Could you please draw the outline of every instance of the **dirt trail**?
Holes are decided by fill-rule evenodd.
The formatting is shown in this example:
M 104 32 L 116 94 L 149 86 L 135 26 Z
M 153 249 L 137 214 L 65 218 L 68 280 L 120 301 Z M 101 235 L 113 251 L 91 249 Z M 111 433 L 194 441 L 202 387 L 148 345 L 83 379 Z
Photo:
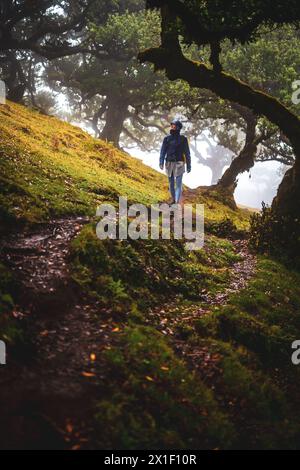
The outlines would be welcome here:
M 6 404 L 1 413 L 0 433 L 4 438 L 1 443 L 1 448 L 52 448 L 93 448 L 92 435 L 92 419 L 96 401 L 101 398 L 101 387 L 109 378 L 101 360 L 101 352 L 115 343 L 113 330 L 117 326 L 109 312 L 102 310 L 98 304 L 82 297 L 71 279 L 68 263 L 70 241 L 89 219 L 77 217 L 52 221 L 33 229 L 11 235 L 2 241 L 3 248 L 1 254 L 2 259 L 16 274 L 20 287 L 17 297 L 18 304 L 13 314 L 26 322 L 34 347 L 28 359 L 20 362 L 8 357 L 8 364 L 0 378 L 3 385 L 0 390 L 0 402 Z M 233 243 L 244 259 L 233 265 L 231 284 L 224 292 L 214 295 L 206 294 L 200 302 L 185 315 L 176 310 L 176 304 L 170 306 L 167 314 L 162 309 L 150 311 L 151 320 L 157 321 L 161 331 L 173 337 L 174 345 L 180 355 L 196 354 L 188 350 L 184 342 L 174 336 L 173 327 L 178 320 L 187 322 L 209 310 L 214 305 L 225 303 L 230 293 L 245 287 L 255 268 L 255 258 L 248 252 L 245 241 L 238 240 Z
M 105 372 L 101 364 L 101 351 L 110 346 L 112 339 L 111 331 L 116 326 L 108 311 L 103 311 L 96 302 L 92 302 L 79 295 L 70 275 L 68 261 L 70 240 L 79 232 L 84 224 L 88 222 L 87 218 L 78 217 L 69 219 L 54 220 L 33 229 L 11 235 L 2 241 L 2 259 L 12 270 L 19 281 L 18 304 L 12 314 L 27 324 L 27 333 L 32 338 L 33 349 L 26 360 L 16 361 L 8 356 L 7 364 L 1 376 L 1 383 L 5 384 L 0 391 L 1 403 L 6 403 L 1 415 L 0 433 L 4 438 L 1 443 L 1 448 L 48 448 L 69 448 L 81 446 L 88 440 L 91 412 L 95 400 L 100 398 L 99 386 L 105 378 Z
M 247 240 L 239 240 L 232 240 L 236 253 L 240 255 L 242 259 L 234 263 L 230 269 L 231 277 L 229 285 L 221 292 L 215 294 L 207 293 L 203 293 L 200 300 L 184 309 L 186 311 L 184 314 L 182 307 L 179 305 L 177 300 L 171 301 L 162 308 L 158 307 L 150 310 L 149 315 L 151 318 L 151 322 L 159 323 L 163 331 L 171 336 L 174 334 L 172 327 L 176 325 L 179 321 L 183 322 L 192 320 L 210 311 L 215 305 L 224 305 L 227 301 L 229 295 L 245 288 L 249 280 L 254 275 L 256 264 L 256 257 L 249 250 L 247 246 Z
M 177 354 L 181 356 L 192 369 L 198 371 L 203 381 L 208 381 L 213 384 L 214 377 L 214 373 L 219 373 L 217 364 L 219 357 L 211 354 L 207 347 L 202 347 L 192 344 L 181 338 L 181 335 L 177 333 L 176 328 L 179 325 L 188 325 L 193 327 L 193 321 L 211 311 L 213 307 L 227 304 L 229 295 L 233 294 L 245 288 L 255 272 L 256 266 L 256 256 L 250 252 L 247 245 L 247 240 L 238 239 L 232 241 L 235 248 L 235 252 L 240 255 L 242 259 L 234 263 L 231 269 L 231 277 L 229 285 L 223 291 L 214 294 L 208 293 L 204 293 L 198 302 L 187 307 L 182 307 L 175 301 L 170 303 L 163 308 L 158 308 L 152 309 L 149 313 L 150 322 L 156 324 L 158 329 L 170 338 L 172 344 Z

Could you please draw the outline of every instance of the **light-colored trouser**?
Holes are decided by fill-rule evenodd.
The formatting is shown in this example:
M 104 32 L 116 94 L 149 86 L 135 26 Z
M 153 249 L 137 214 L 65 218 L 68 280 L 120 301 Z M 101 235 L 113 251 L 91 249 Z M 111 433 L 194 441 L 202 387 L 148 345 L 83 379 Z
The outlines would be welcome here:
M 177 203 L 181 200 L 180 199 L 182 191 L 182 185 L 183 173 L 175 177 L 174 174 L 173 172 L 168 178 L 169 178 L 169 190 L 174 201 Z M 176 182 L 176 188 L 175 185 L 175 180 Z

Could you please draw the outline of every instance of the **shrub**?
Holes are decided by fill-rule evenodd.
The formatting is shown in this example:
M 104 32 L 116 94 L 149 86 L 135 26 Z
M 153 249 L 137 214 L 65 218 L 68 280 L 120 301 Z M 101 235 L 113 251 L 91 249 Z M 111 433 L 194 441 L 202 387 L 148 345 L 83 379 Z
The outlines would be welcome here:
M 261 213 L 253 214 L 250 220 L 250 247 L 260 253 L 269 254 L 279 259 L 284 263 L 295 266 L 298 270 L 300 267 L 300 225 L 299 220 L 288 215 L 279 215 L 271 208 L 262 203 L 262 209 Z

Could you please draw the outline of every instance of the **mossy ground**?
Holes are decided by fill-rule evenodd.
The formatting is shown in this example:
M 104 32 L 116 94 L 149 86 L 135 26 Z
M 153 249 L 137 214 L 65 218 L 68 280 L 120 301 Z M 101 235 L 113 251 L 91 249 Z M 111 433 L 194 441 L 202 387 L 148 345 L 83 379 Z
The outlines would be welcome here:
M 299 337 L 300 273 L 287 270 L 282 264 L 261 256 L 258 261 L 256 276 L 250 281 L 247 288 L 231 296 L 226 305 L 213 308 L 210 312 L 195 320 L 194 325 L 196 333 L 188 339 L 194 347 L 208 349 L 211 355 L 217 354 L 218 373 L 213 376 L 213 386 L 222 408 L 226 408 L 239 430 L 239 444 L 253 448 L 299 448 L 299 403 L 298 392 L 300 384 L 300 370 L 291 362 L 292 342 Z
M 108 379 L 102 385 L 97 408 L 93 410 L 97 447 L 108 448 L 278 448 L 282 447 L 299 448 L 299 402 L 298 397 L 299 371 L 291 362 L 291 342 L 299 336 L 300 274 L 289 271 L 280 264 L 263 257 L 259 258 L 258 271 L 247 288 L 232 295 L 226 305 L 212 308 L 205 315 L 177 327 L 183 332 L 187 348 L 198 354 L 198 367 L 194 368 L 195 362 L 180 359 L 174 351 L 172 340 L 149 321 L 148 312 L 150 307 L 174 298 L 184 314 L 197 302 L 201 305 L 201 295 L 203 291 L 215 294 L 230 284 L 230 272 L 233 265 L 239 259 L 230 240 L 218 238 L 235 228 L 245 230 L 249 225 L 249 211 L 233 210 L 218 200 L 199 194 L 193 202 L 204 203 L 206 221 L 212 235 L 207 237 L 204 250 L 188 253 L 179 240 L 140 241 L 98 240 L 95 234 L 95 224 L 87 225 L 72 243 L 70 260 L 73 278 L 81 290 L 98 301 L 114 315 L 114 322 L 120 322 L 114 346 L 105 350 L 104 359 Z M 106 201 L 117 205 L 118 195 L 128 196 L 128 202 L 154 203 L 168 198 L 166 178 L 118 150 L 108 143 L 94 139 L 78 128 L 9 102 L 0 107 L 0 149 L 1 183 L 0 204 L 2 229 L 13 229 L 16 222 L 39 223 L 54 218 L 77 214 L 94 215 L 98 204 Z M 6 267 L 0 266 L 1 292 L 1 337 L 13 338 L 14 333 L 9 314 L 13 306 L 14 282 Z
M 100 401 L 95 418 L 99 429 L 98 445 L 102 448 L 150 449 L 203 448 L 227 447 L 232 443 L 234 431 L 225 414 L 219 410 L 217 403 L 210 390 L 193 373 L 189 372 L 183 362 L 178 359 L 162 335 L 150 327 L 130 323 L 120 334 L 118 346 L 106 352 L 106 357 L 111 379 L 106 391 L 107 396 Z
M 95 232 L 95 224 L 84 227 L 81 233 L 71 244 L 72 270 L 73 279 L 88 293 L 103 302 L 104 306 L 112 308 L 116 313 L 128 311 L 134 306 L 142 310 L 173 297 L 186 300 L 199 298 L 203 290 L 220 290 L 229 281 L 231 265 L 240 258 L 235 252 L 230 241 L 211 236 L 207 237 L 205 250 L 186 251 L 184 240 L 122 240 L 98 239 Z
M 99 401 L 99 407 L 95 416 L 101 436 L 99 446 L 129 448 L 202 448 L 297 449 L 299 445 L 300 430 L 299 401 L 300 371 L 291 361 L 291 343 L 299 334 L 299 313 L 300 291 L 299 274 L 289 272 L 280 264 L 261 257 L 258 263 L 257 274 L 246 289 L 231 296 L 226 305 L 214 308 L 208 313 L 192 320 L 189 335 L 185 330 L 183 336 L 188 354 L 180 360 L 174 353 L 172 340 L 146 323 L 145 315 L 128 315 L 127 326 L 119 328 L 117 344 L 106 352 L 106 362 L 110 378 L 105 397 Z M 186 315 L 189 310 L 188 304 L 178 301 L 177 307 Z
M 8 101 L 6 105 L 0 105 L 0 150 L 1 182 L 0 205 L 2 218 L 15 220 L 19 219 L 31 222 L 39 222 L 48 218 L 73 214 L 95 214 L 97 205 L 105 201 L 117 203 L 119 195 L 127 196 L 129 203 L 135 202 L 149 204 L 168 199 L 167 178 L 144 164 L 139 160 L 131 157 L 115 148 L 112 144 L 94 138 L 79 128 Z M 250 213 L 246 210 L 233 211 L 224 204 L 202 197 L 200 202 L 205 204 L 206 216 L 208 220 L 223 221 L 226 217 L 233 218 L 238 228 L 248 227 Z
M 120 321 L 126 320 L 127 327 L 121 327 L 119 344 L 107 353 L 107 367 L 111 371 L 108 397 L 100 401 L 96 420 L 107 432 L 102 430 L 102 437 L 108 446 L 120 445 L 126 448 L 157 446 L 190 448 L 195 447 L 272 448 L 297 448 L 300 434 L 297 388 L 300 377 L 298 369 L 291 362 L 291 344 L 299 336 L 300 273 L 289 271 L 279 263 L 263 257 L 259 258 L 257 271 L 247 288 L 230 296 L 226 305 L 212 306 L 209 312 L 191 320 L 188 324 L 184 321 L 180 322 L 180 313 L 185 318 L 194 307 L 196 298 L 201 308 L 201 292 L 220 293 L 230 282 L 230 268 L 239 258 L 229 240 L 209 236 L 204 250 L 187 253 L 181 242 L 167 241 L 153 244 L 148 242 L 114 242 L 97 240 L 91 227 L 87 227 L 74 242 L 72 251 L 74 275 L 82 287 L 111 307 Z M 164 309 L 164 316 L 171 321 L 173 304 L 177 319 L 175 330 L 186 342 L 190 352 L 197 356 L 200 364 L 196 372 L 189 362 L 178 361 L 172 352 L 170 340 L 165 334 L 159 334 L 147 316 L 147 308 L 160 303 Z M 202 392 L 206 396 L 208 423 L 214 430 L 213 440 L 208 429 L 200 431 L 203 414 L 196 406 L 191 414 L 184 408 L 191 399 L 203 401 Z M 184 371 L 184 381 L 195 386 L 189 386 L 191 397 L 181 398 L 180 375 Z M 178 370 L 177 382 L 172 385 L 168 382 L 169 369 Z M 101 284 L 108 276 L 112 291 L 106 291 Z M 168 359 L 164 359 L 163 351 L 169 351 Z M 169 298 L 171 311 L 166 311 Z M 174 386 L 179 394 L 171 394 Z M 212 360 L 204 360 L 207 354 Z
M 16 286 L 14 278 L 11 273 L 7 268 L 7 267 L 0 263 L 0 325 L 1 339 L 9 343 L 15 343 L 22 338 L 22 333 L 21 329 L 17 325 L 17 323 L 12 316 L 11 313 L 14 307 L 14 302 L 13 297 Z

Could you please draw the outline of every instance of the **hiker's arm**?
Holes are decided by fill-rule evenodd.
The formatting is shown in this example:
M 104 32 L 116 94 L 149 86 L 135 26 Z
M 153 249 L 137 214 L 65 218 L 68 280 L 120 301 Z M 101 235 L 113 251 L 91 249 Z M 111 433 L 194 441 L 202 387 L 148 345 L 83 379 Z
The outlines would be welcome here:
M 186 160 L 187 172 L 190 172 L 191 170 L 191 158 L 190 151 L 189 147 L 188 140 L 186 137 L 185 142 L 185 150 Z
M 167 138 L 165 137 L 162 144 L 160 152 L 159 166 L 162 168 L 164 164 L 165 157 L 167 150 Z

